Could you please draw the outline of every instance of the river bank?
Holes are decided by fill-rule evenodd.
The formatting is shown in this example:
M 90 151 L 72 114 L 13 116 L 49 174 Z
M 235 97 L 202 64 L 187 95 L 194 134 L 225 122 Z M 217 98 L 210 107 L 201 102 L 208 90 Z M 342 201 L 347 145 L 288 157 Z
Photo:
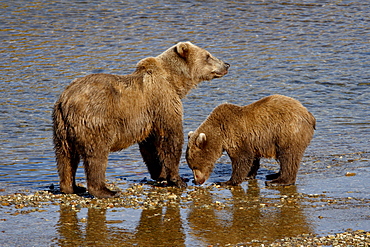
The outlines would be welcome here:
M 48 190 L 31 192 L 27 191 L 8 194 L 2 189 L 0 199 L 0 238 L 5 246 L 19 245 L 23 241 L 22 237 L 14 238 L 18 233 L 22 236 L 35 236 L 35 231 L 40 225 L 49 224 L 57 230 L 49 243 L 36 238 L 40 246 L 88 245 L 92 243 L 99 245 L 123 245 L 140 244 L 140 246 L 165 246 L 170 243 L 174 246 L 185 246 L 189 240 L 192 246 L 315 246 L 321 245 L 344 246 L 350 245 L 367 247 L 370 243 L 370 233 L 364 229 L 346 229 L 342 232 L 334 232 L 324 235 L 320 235 L 314 232 L 312 226 L 317 221 L 324 221 L 328 216 L 325 212 L 355 207 L 357 211 L 368 212 L 370 200 L 350 197 L 335 198 L 324 194 L 312 194 L 298 193 L 294 185 L 265 193 L 266 188 L 260 188 L 257 181 L 251 181 L 247 187 L 227 187 L 211 186 L 203 187 L 189 186 L 186 190 L 156 186 L 146 183 L 128 185 L 123 180 L 109 185 L 113 189 L 127 185 L 126 189 L 122 190 L 118 198 L 106 199 L 96 199 L 87 194 L 75 195 L 61 195 L 53 185 Z M 139 213 L 139 223 L 127 222 L 129 218 Z M 321 212 L 317 217 L 308 217 L 310 211 Z M 32 239 L 21 246 L 32 246 Z M 190 236 L 186 236 L 185 231 L 189 231 Z M 133 224 L 140 227 L 130 228 Z M 370 215 L 364 215 L 366 221 Z

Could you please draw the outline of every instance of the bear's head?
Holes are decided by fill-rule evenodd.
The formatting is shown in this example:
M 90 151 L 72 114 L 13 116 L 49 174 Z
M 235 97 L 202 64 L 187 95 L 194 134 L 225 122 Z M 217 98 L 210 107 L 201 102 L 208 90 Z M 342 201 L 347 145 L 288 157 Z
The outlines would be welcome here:
M 215 57 L 211 53 L 206 50 L 195 45 L 190 42 L 180 42 L 173 47 L 176 54 L 185 61 L 189 68 L 191 72 L 191 76 L 195 79 L 199 79 L 200 81 L 207 80 L 211 80 L 215 78 L 219 78 L 227 74 L 230 64 L 226 63 Z
M 192 171 L 194 176 L 194 184 L 203 184 L 209 177 L 214 167 L 215 163 L 222 153 L 222 147 L 213 140 L 207 140 L 207 137 L 205 133 L 199 133 L 190 131 L 188 135 L 188 144 L 186 152 L 186 159 L 189 167 Z

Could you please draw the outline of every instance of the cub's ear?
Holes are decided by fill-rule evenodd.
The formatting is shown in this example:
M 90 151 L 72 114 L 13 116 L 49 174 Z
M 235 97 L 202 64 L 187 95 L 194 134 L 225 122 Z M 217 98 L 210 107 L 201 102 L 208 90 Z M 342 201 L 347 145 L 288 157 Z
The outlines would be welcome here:
M 196 139 L 195 143 L 197 147 L 201 149 L 205 147 L 206 143 L 207 142 L 205 133 L 200 133 L 198 137 Z
M 178 43 L 175 47 L 175 51 L 180 57 L 185 58 L 186 58 L 189 52 L 189 44 L 185 42 L 182 42 Z
M 194 131 L 189 131 L 188 134 L 188 138 L 189 140 L 194 133 Z

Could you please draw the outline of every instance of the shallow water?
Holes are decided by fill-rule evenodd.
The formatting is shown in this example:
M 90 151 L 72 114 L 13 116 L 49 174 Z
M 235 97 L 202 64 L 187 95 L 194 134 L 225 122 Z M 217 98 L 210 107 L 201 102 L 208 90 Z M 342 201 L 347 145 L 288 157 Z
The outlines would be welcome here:
M 370 32 L 370 4 L 366 1 L 178 1 L 175 5 L 169 1 L 92 1 L 24 1 L 0 2 L 1 47 L 0 94 L 0 187 L 4 190 L 3 194 L 26 190 L 42 190 L 58 182 L 52 145 L 51 109 L 58 96 L 73 78 L 100 72 L 122 74 L 131 73 L 139 60 L 148 56 L 156 56 L 177 42 L 188 40 L 208 50 L 214 55 L 231 64 L 230 73 L 223 78 L 202 83 L 184 99 L 184 139 L 190 130 L 194 130 L 217 105 L 226 102 L 246 105 L 265 96 L 278 93 L 299 99 L 318 119 L 315 136 L 304 157 L 295 189 L 298 193 L 325 194 L 331 198 L 353 197 L 359 199 L 369 199 L 370 159 L 369 139 L 370 135 Z M 175 243 L 189 246 L 246 242 L 253 238 L 278 239 L 283 231 L 268 233 L 258 226 L 255 231 L 232 219 L 241 218 L 251 221 L 261 218 L 256 224 L 262 226 L 280 224 L 284 229 L 296 221 L 284 212 L 275 213 L 258 211 L 204 213 L 180 208 L 175 212 L 167 213 L 177 221 L 168 227 L 165 218 L 161 220 L 167 243 L 171 243 L 171 236 L 176 238 Z M 370 209 L 351 207 L 320 209 L 300 205 L 294 213 L 303 223 L 286 234 L 293 235 L 309 232 L 318 233 L 336 232 L 348 228 L 370 230 Z M 146 220 L 148 212 L 132 209 L 116 209 L 100 213 L 103 218 L 98 217 L 96 212 L 80 212 L 92 222 L 120 220 L 103 228 L 106 238 L 124 242 L 136 234 L 137 244 L 152 240 L 159 234 L 155 227 L 158 222 Z M 109 181 L 124 180 L 123 189 L 146 178 L 148 174 L 137 147 L 133 147 L 110 155 L 107 177 Z M 34 229 L 42 229 L 48 238 L 35 240 L 47 246 L 51 235 L 55 240 L 52 245 L 63 245 L 57 240 L 63 238 L 64 211 L 57 208 L 49 208 L 47 212 L 23 219 L 35 223 L 39 217 L 45 217 L 45 221 L 39 222 Z M 276 196 L 276 191 L 263 187 L 264 176 L 277 168 L 273 161 L 265 161 L 259 173 L 258 182 L 254 187 L 261 199 Z M 230 162 L 227 156 L 222 156 L 208 184 L 227 180 L 230 175 Z M 22 232 L 21 222 L 16 217 L 7 220 L 7 224 L 17 226 L 16 236 L 8 232 L 0 233 L 0 239 L 16 240 Z M 77 225 L 86 231 L 79 235 L 80 244 L 95 236 L 87 227 Z M 183 157 L 179 173 L 190 180 L 191 173 Z M 81 167 L 78 172 L 79 182 L 84 183 L 84 173 Z M 213 192 L 232 197 L 224 190 Z M 355 173 L 355 176 L 344 176 L 348 172 Z M 242 186 L 248 191 L 248 182 Z M 4 228 L 4 222 L 0 222 L 0 228 Z M 324 213 L 327 217 L 317 218 Z

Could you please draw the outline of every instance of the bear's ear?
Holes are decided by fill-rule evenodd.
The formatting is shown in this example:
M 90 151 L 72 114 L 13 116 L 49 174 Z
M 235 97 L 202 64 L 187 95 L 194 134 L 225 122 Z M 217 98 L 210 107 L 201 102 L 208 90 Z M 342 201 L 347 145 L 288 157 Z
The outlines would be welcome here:
M 205 133 L 200 133 L 198 137 L 196 139 L 195 143 L 197 147 L 201 149 L 205 147 L 206 143 L 207 139 L 206 141 L 206 137 Z
M 189 46 L 188 44 L 184 42 L 182 42 L 178 43 L 175 47 L 175 50 L 178 55 L 183 58 L 186 58 L 189 52 Z
M 194 133 L 194 131 L 189 131 L 188 134 L 188 139 L 190 139 L 190 138 Z

